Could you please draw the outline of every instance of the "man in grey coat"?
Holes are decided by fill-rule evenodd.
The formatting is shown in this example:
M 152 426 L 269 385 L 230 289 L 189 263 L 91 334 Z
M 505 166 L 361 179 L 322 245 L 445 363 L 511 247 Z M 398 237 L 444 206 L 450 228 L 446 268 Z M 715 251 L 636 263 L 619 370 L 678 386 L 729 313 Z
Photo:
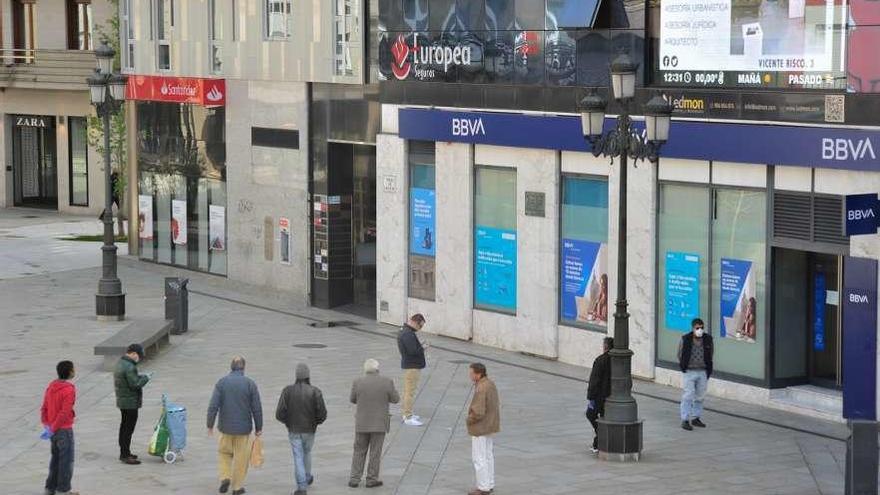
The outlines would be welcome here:
M 392 380 L 379 374 L 379 363 L 374 359 L 368 359 L 364 364 L 364 376 L 354 381 L 350 396 L 350 402 L 356 405 L 355 441 L 349 486 L 353 488 L 358 487 L 363 474 L 365 462 L 368 451 L 370 457 L 365 486 L 371 488 L 382 486 L 383 482 L 378 479 L 382 449 L 385 437 L 390 427 L 389 403 L 399 403 L 400 398 Z
M 241 495 L 245 493 L 243 485 L 246 478 L 252 444 L 249 435 L 254 430 L 257 437 L 262 434 L 263 422 L 261 400 L 257 386 L 252 380 L 244 375 L 245 359 L 239 355 L 232 359 L 230 373 L 218 381 L 214 389 L 208 410 L 207 419 L 208 434 L 212 436 L 215 419 L 219 418 L 218 428 L 221 434 L 219 442 L 218 457 L 220 480 L 219 493 L 226 493 L 231 485 L 233 490 L 232 495 Z

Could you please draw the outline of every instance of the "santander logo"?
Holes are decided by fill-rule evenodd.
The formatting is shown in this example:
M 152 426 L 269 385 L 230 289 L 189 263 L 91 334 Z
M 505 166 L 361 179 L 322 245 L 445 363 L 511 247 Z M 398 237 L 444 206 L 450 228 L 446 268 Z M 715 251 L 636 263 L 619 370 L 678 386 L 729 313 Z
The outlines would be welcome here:
M 165 84 L 164 80 L 163 83 L 160 89 L 160 92 L 163 96 L 168 95 L 169 91 L 169 89 L 166 82 Z
M 410 46 L 406 43 L 403 33 L 397 37 L 396 41 L 391 48 L 391 52 L 394 59 L 392 66 L 392 71 L 396 78 L 400 80 L 404 80 L 408 77 L 412 67 L 409 55 L 410 55 Z
M 223 93 L 219 90 L 215 84 L 211 89 L 206 95 L 206 99 L 211 102 L 217 102 L 223 99 Z

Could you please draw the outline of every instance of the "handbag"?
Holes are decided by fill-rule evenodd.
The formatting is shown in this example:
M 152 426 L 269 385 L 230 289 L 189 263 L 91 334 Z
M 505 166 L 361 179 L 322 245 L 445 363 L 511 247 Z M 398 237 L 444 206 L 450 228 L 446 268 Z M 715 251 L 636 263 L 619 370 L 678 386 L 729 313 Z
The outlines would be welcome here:
M 255 468 L 259 468 L 263 466 L 264 462 L 263 440 L 260 436 L 256 436 L 252 444 L 251 450 L 250 461 L 250 466 Z

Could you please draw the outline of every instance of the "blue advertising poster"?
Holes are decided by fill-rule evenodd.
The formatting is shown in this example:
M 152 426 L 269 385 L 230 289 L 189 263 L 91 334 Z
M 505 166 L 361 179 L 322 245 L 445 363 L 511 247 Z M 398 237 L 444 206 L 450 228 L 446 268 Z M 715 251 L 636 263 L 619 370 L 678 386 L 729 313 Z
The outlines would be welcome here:
M 826 295 L 826 279 L 824 273 L 818 272 L 815 274 L 814 287 L 814 309 L 813 332 L 813 346 L 816 351 L 825 351 L 825 317 Z
M 410 216 L 411 225 L 410 246 L 411 254 L 435 257 L 436 249 L 436 221 L 435 217 L 436 193 L 434 189 L 412 188 L 410 196 L 410 205 L 411 209 Z
M 668 251 L 666 255 L 665 280 L 666 329 L 688 332 L 691 328 L 691 321 L 699 316 L 700 306 L 700 292 L 699 288 L 700 268 L 700 259 L 699 255 L 687 253 Z
M 752 343 L 756 342 L 757 320 L 757 302 L 756 281 L 752 261 L 726 258 L 722 258 L 720 276 L 721 293 L 720 302 L 721 325 L 720 334 L 721 338 L 729 338 Z
M 475 266 L 475 300 L 477 304 L 492 306 L 505 310 L 516 311 L 516 288 L 517 252 L 516 231 L 489 227 L 477 226 L 475 232 L 476 261 Z
M 561 315 L 563 320 L 594 324 L 603 326 L 607 325 L 608 311 L 607 245 L 603 243 L 571 239 L 563 239 L 562 259 L 560 276 L 561 292 Z

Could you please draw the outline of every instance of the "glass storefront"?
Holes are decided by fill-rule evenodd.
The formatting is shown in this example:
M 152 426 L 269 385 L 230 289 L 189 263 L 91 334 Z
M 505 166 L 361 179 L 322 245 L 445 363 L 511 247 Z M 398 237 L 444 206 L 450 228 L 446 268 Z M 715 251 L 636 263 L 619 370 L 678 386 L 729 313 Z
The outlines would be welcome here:
M 409 145 L 409 156 L 408 160 L 410 177 L 409 188 L 409 265 L 410 279 L 408 287 L 410 297 L 433 301 L 435 297 L 435 263 L 437 236 L 436 225 L 435 149 L 434 142 L 411 141 Z
M 514 314 L 517 308 L 517 232 L 516 169 L 477 166 L 475 172 L 474 229 L 474 308 Z
M 658 310 L 657 353 L 659 362 L 677 366 L 677 345 L 682 335 L 690 330 L 690 320 L 699 317 L 706 321 L 707 327 L 715 339 L 715 369 L 719 372 L 763 382 L 766 375 L 767 322 L 766 313 L 767 250 L 766 243 L 766 195 L 764 191 L 675 184 L 661 184 L 659 204 L 657 274 L 659 299 Z
M 560 247 L 560 322 L 567 325 L 581 326 L 606 332 L 609 312 L 608 295 L 608 185 L 606 180 L 566 175 L 562 179 L 562 198 L 560 228 L 561 232 Z
M 139 177 L 139 252 L 142 259 L 223 275 L 227 273 L 225 134 L 225 110 L 221 107 L 209 108 L 193 105 L 150 102 L 137 102 L 137 154 Z

